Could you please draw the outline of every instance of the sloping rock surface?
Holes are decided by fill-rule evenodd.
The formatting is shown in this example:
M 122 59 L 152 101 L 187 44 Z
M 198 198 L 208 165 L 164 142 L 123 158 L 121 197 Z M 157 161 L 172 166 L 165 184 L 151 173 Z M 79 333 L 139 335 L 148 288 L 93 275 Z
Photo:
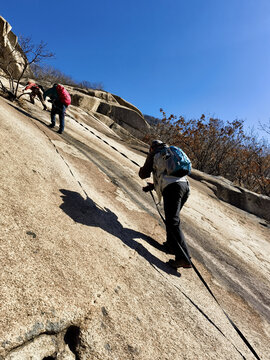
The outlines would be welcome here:
M 150 196 L 140 190 L 145 183 L 138 178 L 138 166 L 143 164 L 146 155 L 137 150 L 143 145 L 134 141 L 126 142 L 107 125 L 92 114 L 71 105 L 68 111 L 65 131 L 61 136 L 46 126 L 50 123 L 50 113 L 42 111 L 41 103 L 33 105 L 25 101 L 22 108 L 0 97 L 0 262 L 2 270 L 0 276 L 0 359 L 102 359 L 170 360 L 181 359 L 250 359 L 254 358 L 192 269 L 173 272 L 166 263 L 171 256 L 165 254 L 161 245 L 165 238 L 165 230 Z M 269 228 L 260 224 L 262 220 L 218 199 L 212 188 L 191 178 L 191 196 L 182 212 L 182 223 L 194 262 L 223 307 L 264 360 L 269 358 L 270 324 L 269 293 L 270 257 Z
M 194 169 L 193 168 L 191 176 L 192 178 L 203 182 L 212 188 L 218 198 L 235 206 L 243 210 L 247 211 L 268 221 L 268 224 L 270 221 L 270 199 L 268 196 L 260 195 L 239 186 L 235 186 L 232 182 L 222 177 L 208 175 L 198 170 Z

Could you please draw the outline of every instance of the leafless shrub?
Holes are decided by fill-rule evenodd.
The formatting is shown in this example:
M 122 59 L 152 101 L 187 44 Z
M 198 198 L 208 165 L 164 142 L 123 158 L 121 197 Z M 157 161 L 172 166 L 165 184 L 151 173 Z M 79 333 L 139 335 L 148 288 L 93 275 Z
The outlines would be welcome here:
M 42 41 L 38 45 L 33 44 L 30 37 L 19 36 L 19 43 L 16 43 L 8 55 L 12 55 L 12 53 L 19 52 L 21 56 L 19 60 L 11 56 L 8 57 L 11 59 L 7 64 L 0 63 L 0 67 L 4 70 L 7 75 L 9 79 L 9 90 L 5 89 L 10 95 L 10 98 L 13 100 L 17 98 L 18 91 L 18 87 L 21 80 L 26 73 L 27 70 L 30 69 L 31 65 L 40 63 L 46 59 L 51 58 L 55 55 L 47 50 L 47 44 Z M 15 62 L 16 63 L 21 66 L 21 70 L 19 74 L 15 76 L 14 67 Z M 5 87 L 1 83 L 2 88 Z
M 102 83 L 94 83 L 87 81 L 85 81 L 79 82 L 75 80 L 70 76 L 65 74 L 61 71 L 57 69 L 52 66 L 41 66 L 37 64 L 32 64 L 34 65 L 30 67 L 33 73 L 35 79 L 39 81 L 46 81 L 52 83 L 60 83 L 65 85 L 74 86 L 84 89 L 96 89 L 103 90 L 103 86 Z
M 264 124 L 260 123 L 262 122 L 259 123 L 260 127 L 260 131 L 261 130 L 265 132 L 270 135 L 270 120 L 269 118 L 268 123 Z

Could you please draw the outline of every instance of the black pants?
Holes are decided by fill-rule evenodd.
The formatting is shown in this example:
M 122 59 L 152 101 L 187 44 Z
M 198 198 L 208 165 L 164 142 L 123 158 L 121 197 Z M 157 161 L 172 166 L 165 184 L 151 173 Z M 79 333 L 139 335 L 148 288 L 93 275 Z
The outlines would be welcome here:
M 180 211 L 187 200 L 189 195 L 189 184 L 186 182 L 177 182 L 168 185 L 163 191 L 163 197 L 166 225 L 167 241 L 170 246 L 174 252 L 177 259 L 186 259 L 186 257 L 181 250 L 180 245 L 190 259 L 190 255 L 186 243 L 185 238 L 180 226 Z
M 55 120 L 56 114 L 58 114 L 60 123 L 59 130 L 62 131 L 64 130 L 65 123 L 65 119 L 66 107 L 64 104 L 59 101 L 55 101 L 54 103 L 53 101 L 51 112 L 51 122 L 54 127 L 55 125 Z

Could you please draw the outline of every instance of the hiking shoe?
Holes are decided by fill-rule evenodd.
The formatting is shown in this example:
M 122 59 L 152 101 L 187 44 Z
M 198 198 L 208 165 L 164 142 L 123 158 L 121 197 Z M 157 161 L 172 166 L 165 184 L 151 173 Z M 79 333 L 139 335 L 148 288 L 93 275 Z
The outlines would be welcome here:
M 170 259 L 168 262 L 168 264 L 172 267 L 176 269 L 180 267 L 187 268 L 192 268 L 191 262 L 190 264 L 186 259 L 180 259 L 174 260 Z
M 58 130 L 57 133 L 62 134 L 63 132 L 63 130 Z
M 49 124 L 48 127 L 50 128 L 52 128 L 56 125 L 53 124 Z

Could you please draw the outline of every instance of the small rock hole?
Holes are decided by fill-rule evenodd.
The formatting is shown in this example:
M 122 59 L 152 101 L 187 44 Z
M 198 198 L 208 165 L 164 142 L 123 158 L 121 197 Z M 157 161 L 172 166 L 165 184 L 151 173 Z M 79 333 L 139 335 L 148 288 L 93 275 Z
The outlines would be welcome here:
M 43 360 L 56 360 L 56 357 L 50 356 L 43 358 Z
M 79 342 L 80 328 L 76 326 L 70 326 L 67 330 L 65 335 L 64 338 L 65 343 L 69 346 L 69 348 L 74 355 L 75 353 L 76 359 L 77 360 L 79 360 L 78 351 L 77 353 L 77 348 L 79 344 Z

